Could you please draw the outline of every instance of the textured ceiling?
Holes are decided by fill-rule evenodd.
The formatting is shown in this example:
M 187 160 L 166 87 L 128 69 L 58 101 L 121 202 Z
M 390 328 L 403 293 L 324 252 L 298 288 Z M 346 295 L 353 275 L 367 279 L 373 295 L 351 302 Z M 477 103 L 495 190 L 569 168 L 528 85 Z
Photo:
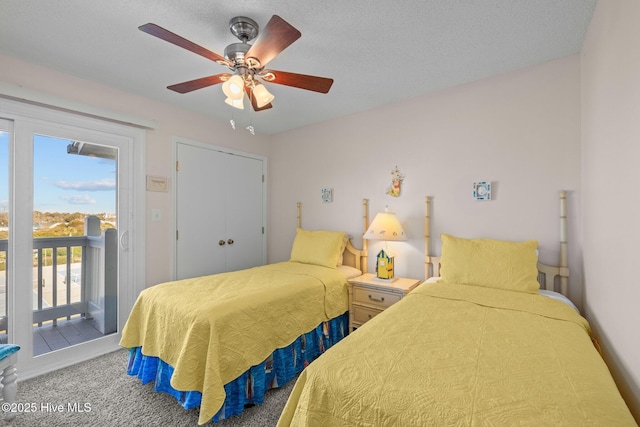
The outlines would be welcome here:
M 11 56 L 226 121 L 233 117 L 239 124 L 251 122 L 259 133 L 272 134 L 373 108 L 434 91 L 526 67 L 579 52 L 597 0 L 407 0 L 385 1 L 355 0 L 348 1 L 270 0 L 120 0 L 98 1 L 76 0 L 0 0 L 0 54 Z M 333 78 L 335 82 L 329 93 L 323 94 L 272 84 L 267 87 L 275 96 L 272 109 L 256 113 L 247 109 L 240 111 L 226 105 L 219 85 L 182 95 L 166 89 L 168 85 L 228 71 L 225 67 L 139 31 L 137 26 L 152 22 L 221 55 L 227 45 L 237 41 L 228 28 L 229 19 L 238 15 L 249 16 L 263 27 L 275 13 L 302 32 L 300 38 L 269 63 L 269 68 Z

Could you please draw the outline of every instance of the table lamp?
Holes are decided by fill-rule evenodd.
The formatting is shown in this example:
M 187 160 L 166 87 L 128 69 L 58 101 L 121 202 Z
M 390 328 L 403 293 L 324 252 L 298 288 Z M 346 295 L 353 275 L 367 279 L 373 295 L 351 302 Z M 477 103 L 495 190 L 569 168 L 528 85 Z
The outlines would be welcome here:
M 386 207 L 384 213 L 378 213 L 364 234 L 363 238 L 369 240 L 376 240 L 385 241 L 385 248 L 380 251 L 376 258 L 376 276 L 378 280 L 390 281 L 394 281 L 394 257 L 389 253 L 387 241 L 403 241 L 408 240 L 400 223 L 394 213 L 388 211 Z

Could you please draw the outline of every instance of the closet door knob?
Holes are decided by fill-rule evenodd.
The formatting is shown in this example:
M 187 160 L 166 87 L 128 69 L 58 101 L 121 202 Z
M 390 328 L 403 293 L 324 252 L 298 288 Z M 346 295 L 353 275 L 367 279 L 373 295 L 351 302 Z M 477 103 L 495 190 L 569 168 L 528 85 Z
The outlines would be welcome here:
M 230 246 L 231 245 L 234 243 L 234 240 L 232 239 L 228 239 L 227 242 Z
M 219 240 L 219 242 L 218 242 L 220 246 L 224 246 L 226 242 L 223 240 Z

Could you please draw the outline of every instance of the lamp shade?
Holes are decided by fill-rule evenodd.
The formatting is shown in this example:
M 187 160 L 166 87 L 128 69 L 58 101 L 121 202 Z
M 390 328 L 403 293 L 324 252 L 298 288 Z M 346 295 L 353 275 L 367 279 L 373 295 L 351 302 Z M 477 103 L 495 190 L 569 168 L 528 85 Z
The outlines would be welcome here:
M 228 96 L 225 100 L 226 103 L 236 108 L 240 109 L 244 109 L 243 99 L 242 98 L 238 99 L 233 99 L 229 97 Z
M 243 99 L 242 98 L 244 95 L 244 80 L 240 76 L 236 74 L 231 77 L 222 85 L 222 89 L 225 95 L 233 100 Z
M 407 240 L 405 233 L 399 221 L 394 213 L 386 211 L 382 213 L 378 213 L 363 236 L 364 239 L 372 240 L 395 241 L 402 241 Z
M 265 87 L 264 85 L 260 84 L 256 84 L 253 90 L 253 94 L 255 98 L 257 106 L 261 108 L 273 101 L 274 97 Z

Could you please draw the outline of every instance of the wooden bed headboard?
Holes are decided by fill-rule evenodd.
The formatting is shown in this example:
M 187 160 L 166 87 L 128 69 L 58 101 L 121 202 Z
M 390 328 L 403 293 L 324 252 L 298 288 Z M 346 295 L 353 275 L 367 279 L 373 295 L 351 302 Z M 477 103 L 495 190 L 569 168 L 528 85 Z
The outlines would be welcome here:
M 566 202 L 566 191 L 560 191 L 560 192 L 560 261 L 559 266 L 551 266 L 538 262 L 537 266 L 538 270 L 538 281 L 542 289 L 551 290 L 555 290 L 556 278 L 558 276 L 559 288 L 559 292 L 568 297 L 568 279 L 569 275 L 568 260 L 567 227 Z M 440 275 L 440 257 L 432 256 L 430 250 L 430 215 L 431 211 L 430 200 L 430 196 L 425 196 L 425 234 L 424 238 L 425 242 L 425 279 Z
M 363 272 L 363 274 L 368 272 L 368 261 L 367 240 L 363 238 L 362 243 L 363 248 L 360 250 L 354 247 L 349 238 L 344 252 L 343 253 L 343 264 L 349 266 L 353 267 Z M 369 226 L 368 203 L 368 199 L 362 199 L 363 211 L 363 236 L 365 233 Z M 297 227 L 302 229 L 301 216 L 301 203 L 297 202 Z

